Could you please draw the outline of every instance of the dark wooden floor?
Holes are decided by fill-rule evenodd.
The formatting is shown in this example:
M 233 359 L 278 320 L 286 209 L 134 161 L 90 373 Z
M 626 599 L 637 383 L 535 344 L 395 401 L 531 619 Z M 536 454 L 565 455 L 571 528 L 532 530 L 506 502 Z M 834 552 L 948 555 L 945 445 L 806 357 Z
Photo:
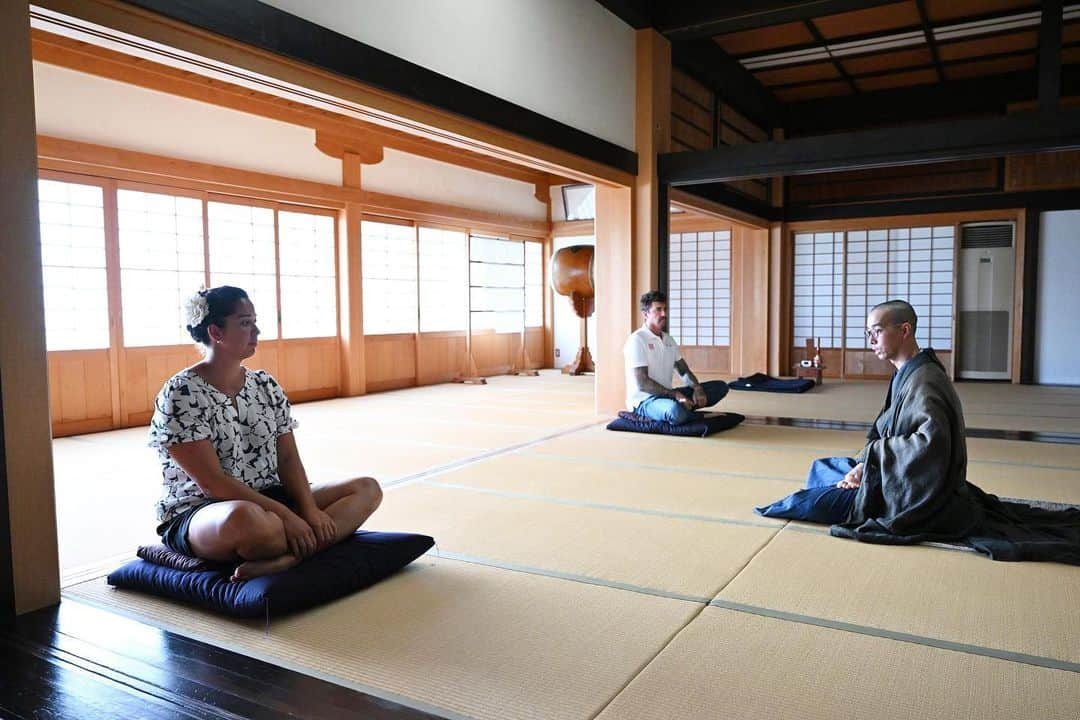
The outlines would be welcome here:
M 22 616 L 10 623 L 0 623 L 0 718 L 141 718 L 374 718 L 390 720 L 414 720 L 437 717 L 155 628 L 67 599 L 58 606 Z

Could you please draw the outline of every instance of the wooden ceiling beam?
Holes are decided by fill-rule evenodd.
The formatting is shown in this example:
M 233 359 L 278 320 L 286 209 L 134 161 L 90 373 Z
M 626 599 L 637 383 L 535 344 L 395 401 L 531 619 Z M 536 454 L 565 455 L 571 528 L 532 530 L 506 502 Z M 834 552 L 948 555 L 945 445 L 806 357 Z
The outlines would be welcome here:
M 1055 112 L 1022 113 L 1000 117 L 982 117 L 834 134 L 719 148 L 706 151 L 662 154 L 658 159 L 659 181 L 680 185 L 724 182 L 747 178 L 800 175 L 998 156 L 1021 153 L 1073 150 L 1080 148 L 1080 110 L 1068 109 Z
M 673 42 L 695 38 L 708 37 L 739 31 L 810 19 L 855 10 L 861 10 L 897 2 L 893 0 L 732 0 L 717 3 L 713 0 L 690 0 L 684 2 L 659 4 L 654 19 L 655 27 Z

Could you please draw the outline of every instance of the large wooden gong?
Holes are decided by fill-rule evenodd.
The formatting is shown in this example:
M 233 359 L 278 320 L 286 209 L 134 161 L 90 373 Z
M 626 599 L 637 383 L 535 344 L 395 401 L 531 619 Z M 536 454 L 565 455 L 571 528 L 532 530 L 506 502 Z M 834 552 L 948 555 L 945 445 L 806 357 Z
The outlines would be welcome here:
M 550 265 L 551 288 L 561 295 L 569 297 L 576 314 L 581 320 L 581 347 L 574 361 L 562 369 L 575 376 L 594 371 L 595 367 L 587 346 L 587 325 L 586 320 L 594 311 L 595 282 L 593 269 L 594 247 L 590 245 L 573 245 L 558 250 L 552 257 Z

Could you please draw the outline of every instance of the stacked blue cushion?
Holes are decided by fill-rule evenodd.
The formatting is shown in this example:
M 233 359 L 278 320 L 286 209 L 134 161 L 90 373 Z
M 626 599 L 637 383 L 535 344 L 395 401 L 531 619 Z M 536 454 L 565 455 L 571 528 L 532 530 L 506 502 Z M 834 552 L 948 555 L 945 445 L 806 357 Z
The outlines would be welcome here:
M 109 575 L 106 580 L 111 586 L 141 591 L 192 604 L 235 617 L 266 617 L 295 611 L 326 603 L 372 585 L 406 566 L 433 546 L 433 538 L 419 534 L 357 531 L 353 536 L 307 559 L 289 570 L 240 582 L 231 582 L 232 566 L 197 571 L 179 570 L 139 559 L 128 563 Z

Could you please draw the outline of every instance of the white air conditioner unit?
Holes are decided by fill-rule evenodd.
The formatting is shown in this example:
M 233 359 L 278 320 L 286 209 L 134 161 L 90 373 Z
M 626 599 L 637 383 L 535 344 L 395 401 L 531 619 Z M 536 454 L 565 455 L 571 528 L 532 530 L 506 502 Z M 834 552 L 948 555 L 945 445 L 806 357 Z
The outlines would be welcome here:
M 1011 221 L 961 224 L 960 235 L 958 304 L 959 320 L 957 350 L 957 376 L 966 379 L 1009 379 L 1011 375 L 1015 258 L 1014 240 L 1016 227 Z

